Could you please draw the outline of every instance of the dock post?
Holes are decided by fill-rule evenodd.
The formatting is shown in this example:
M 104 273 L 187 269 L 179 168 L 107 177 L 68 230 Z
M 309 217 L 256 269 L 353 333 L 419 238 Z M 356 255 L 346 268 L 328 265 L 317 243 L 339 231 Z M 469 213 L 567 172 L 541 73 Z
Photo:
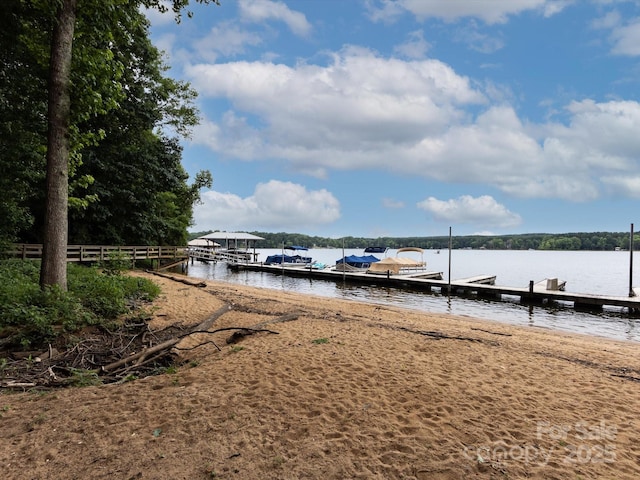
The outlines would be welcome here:
M 530 280 L 529 285 L 529 293 L 533 294 L 534 285 L 534 281 L 532 280 Z
M 450 225 L 449 229 L 449 233 L 448 254 L 448 294 L 450 295 L 452 290 L 451 285 L 451 267 L 452 245 L 452 228 Z
M 631 223 L 630 230 L 630 242 L 629 246 L 630 256 L 629 279 L 629 294 L 628 292 L 629 297 L 633 297 L 636 295 L 633 289 L 633 260 L 634 238 L 634 225 L 635 224 Z

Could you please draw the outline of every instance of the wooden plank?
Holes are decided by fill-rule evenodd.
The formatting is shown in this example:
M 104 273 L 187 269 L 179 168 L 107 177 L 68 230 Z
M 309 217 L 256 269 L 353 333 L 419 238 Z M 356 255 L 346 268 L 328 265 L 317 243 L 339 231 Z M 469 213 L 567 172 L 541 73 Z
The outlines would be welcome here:
M 461 279 L 456 279 L 453 283 L 463 283 L 484 284 L 491 284 L 491 285 L 495 284 L 496 276 L 494 275 L 479 275 L 475 276 Z

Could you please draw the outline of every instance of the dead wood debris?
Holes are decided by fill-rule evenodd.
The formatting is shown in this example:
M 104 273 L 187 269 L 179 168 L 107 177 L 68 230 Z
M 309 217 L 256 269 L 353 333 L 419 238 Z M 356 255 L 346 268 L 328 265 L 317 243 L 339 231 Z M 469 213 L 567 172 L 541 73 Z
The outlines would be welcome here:
M 206 282 L 199 280 L 192 280 L 187 277 L 183 276 L 178 276 L 165 273 L 157 271 L 149 270 L 145 270 L 145 272 L 151 274 L 159 276 L 178 282 L 183 283 L 187 285 L 192 286 L 203 288 L 207 286 Z
M 146 322 L 124 322 L 115 332 L 100 327 L 84 334 L 80 340 L 62 353 L 50 346 L 45 352 L 23 352 L 0 359 L 0 389 L 48 389 L 73 385 L 78 386 L 117 383 L 160 373 L 177 361 L 175 351 L 193 349 L 212 342 L 217 347 L 213 341 L 207 340 L 189 348 L 180 348 L 177 344 L 190 335 L 205 334 L 209 335 L 224 331 L 238 331 L 231 337 L 236 342 L 248 335 L 259 333 L 279 333 L 265 328 L 266 325 L 294 320 L 299 317 L 299 313 L 285 314 L 249 327 L 228 327 L 211 330 L 214 323 L 223 315 L 234 308 L 227 303 L 198 325 L 188 328 L 174 325 L 160 331 L 151 331 Z
M 367 325 L 374 327 L 387 329 L 397 331 L 401 331 L 409 333 L 416 334 L 432 338 L 438 340 L 453 340 L 473 342 L 480 343 L 492 346 L 500 346 L 499 342 L 482 338 L 461 336 L 457 335 L 451 335 L 437 331 L 432 331 L 416 330 L 406 327 L 381 323 L 370 323 Z
M 549 352 L 538 351 L 534 353 L 542 356 L 561 360 L 577 364 L 586 367 L 604 371 L 609 373 L 612 377 L 621 378 L 625 380 L 640 383 L 640 369 L 628 367 L 623 367 L 619 366 L 602 364 L 588 360 L 549 353 Z

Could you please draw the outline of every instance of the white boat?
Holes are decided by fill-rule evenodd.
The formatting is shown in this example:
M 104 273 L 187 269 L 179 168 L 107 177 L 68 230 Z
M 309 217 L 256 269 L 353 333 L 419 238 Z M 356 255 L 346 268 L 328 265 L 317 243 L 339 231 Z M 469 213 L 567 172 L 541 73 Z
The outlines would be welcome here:
M 394 275 L 410 273 L 414 273 L 418 271 L 422 271 L 426 269 L 426 262 L 424 262 L 423 257 L 424 252 L 423 249 L 416 247 L 405 247 L 397 250 L 396 257 L 387 257 L 371 265 L 367 271 L 367 273 L 378 274 L 394 274 Z M 412 258 L 405 257 L 399 255 L 407 252 L 415 252 L 420 254 L 420 260 L 416 260 Z

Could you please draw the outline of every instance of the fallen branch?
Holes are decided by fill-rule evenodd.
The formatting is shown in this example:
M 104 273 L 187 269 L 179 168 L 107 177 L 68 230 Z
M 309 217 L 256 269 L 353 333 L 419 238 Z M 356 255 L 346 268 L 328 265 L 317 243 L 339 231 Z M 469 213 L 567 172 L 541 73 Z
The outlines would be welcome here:
M 201 323 L 180 336 L 172 338 L 155 346 L 144 349 L 140 352 L 134 354 L 100 368 L 101 372 L 111 372 L 134 361 L 143 362 L 146 357 L 153 355 L 164 350 L 168 350 L 180 342 L 184 337 L 197 332 L 208 331 L 216 320 L 233 308 L 229 305 L 225 305 L 219 309 Z
M 192 281 L 185 277 L 179 277 L 172 275 L 156 271 L 149 270 L 145 270 L 145 272 L 151 274 L 159 276 L 165 278 L 192 286 L 198 287 L 202 288 L 207 286 L 206 282 L 202 281 Z
M 635 382 L 640 382 L 640 378 L 628 375 L 618 374 L 612 374 L 612 376 L 625 379 L 626 380 L 634 381 Z
M 238 329 L 239 331 L 235 332 L 231 336 L 227 338 L 226 343 L 231 344 L 236 343 L 246 336 L 251 335 L 258 332 L 265 331 L 271 333 L 279 333 L 267 330 L 263 330 L 265 326 L 276 323 L 282 323 L 295 320 L 299 318 L 300 314 L 298 313 L 288 313 L 290 314 L 285 314 L 273 320 L 268 320 L 252 326 Z
M 35 387 L 37 383 L 27 382 L 13 382 L 9 381 L 11 382 L 4 382 L 0 384 L 1 389 L 2 388 L 28 388 Z
M 379 323 L 370 323 L 369 326 L 381 328 L 385 328 L 393 330 L 406 332 L 425 336 L 439 340 L 454 340 L 474 342 L 487 344 L 493 346 L 499 346 L 500 344 L 496 341 L 479 338 L 454 335 L 450 335 L 436 331 L 430 331 L 416 330 L 406 327 L 392 325 Z
M 278 323 L 282 323 L 295 320 L 299 318 L 300 313 L 294 312 L 295 313 L 290 313 L 282 315 L 274 320 L 268 320 L 254 325 L 248 328 L 253 329 L 259 329 L 264 327 L 267 325 Z
M 492 331 L 479 328 L 471 328 L 471 330 L 484 332 L 487 333 L 494 335 L 507 336 L 512 336 L 512 334 L 499 332 Z
M 435 331 L 426 331 L 406 329 L 402 328 L 402 330 L 417 334 L 426 336 L 440 340 L 441 339 L 458 340 L 474 342 L 495 344 L 497 342 L 483 340 L 485 339 L 471 337 L 452 335 L 445 334 L 441 332 Z
M 226 343 L 228 344 L 232 344 L 236 343 L 245 337 L 257 333 L 262 333 L 262 332 L 274 334 L 278 334 L 280 333 L 270 330 L 266 329 L 262 329 L 244 328 L 240 327 L 231 336 L 227 338 Z

